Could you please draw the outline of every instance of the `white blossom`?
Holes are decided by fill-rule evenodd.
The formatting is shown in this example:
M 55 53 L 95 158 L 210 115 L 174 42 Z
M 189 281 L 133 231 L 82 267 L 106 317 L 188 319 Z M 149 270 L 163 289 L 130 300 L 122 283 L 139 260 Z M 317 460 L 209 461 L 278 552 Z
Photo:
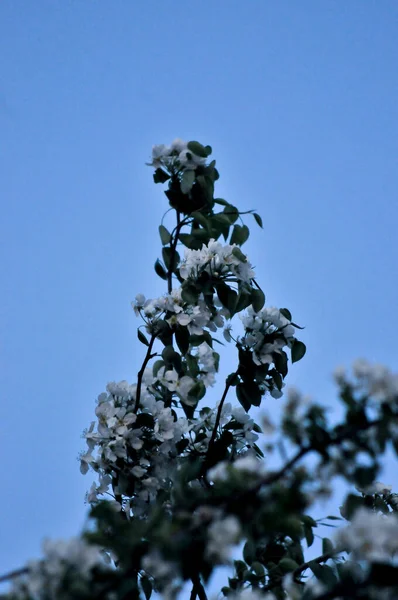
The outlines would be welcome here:
M 28 564 L 28 573 L 15 580 L 11 592 L 14 598 L 25 598 L 27 594 L 31 599 L 48 598 L 59 598 L 66 597 L 65 583 L 64 578 L 67 573 L 73 573 L 74 579 L 89 582 L 92 568 L 107 569 L 100 548 L 90 545 L 81 538 L 73 538 L 69 540 L 43 540 L 43 561 L 33 561 Z
M 206 550 L 206 554 L 209 559 L 221 564 L 229 561 L 233 547 L 239 542 L 241 531 L 240 523 L 236 517 L 230 515 L 221 519 L 217 519 L 208 527 L 208 540 Z
M 393 554 L 398 551 L 398 516 L 394 513 L 387 516 L 377 514 L 369 509 L 363 508 L 359 508 L 355 513 L 350 524 L 346 527 L 339 530 L 336 535 L 336 540 L 338 545 L 348 549 L 358 560 L 365 559 L 371 562 L 379 562 L 390 561 Z

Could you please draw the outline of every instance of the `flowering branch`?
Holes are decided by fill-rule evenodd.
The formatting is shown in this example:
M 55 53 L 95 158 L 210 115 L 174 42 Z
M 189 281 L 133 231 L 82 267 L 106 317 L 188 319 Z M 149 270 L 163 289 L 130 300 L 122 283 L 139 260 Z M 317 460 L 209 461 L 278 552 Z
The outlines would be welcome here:
M 353 598 L 389 585 L 398 591 L 398 569 L 389 559 L 398 552 L 398 501 L 388 485 L 373 481 L 379 468 L 379 458 L 390 441 L 398 455 L 398 377 L 382 367 L 359 362 L 354 373 L 360 384 L 348 384 L 341 369 L 336 379 L 346 411 L 342 423 L 330 426 L 324 406 L 303 403 L 300 394 L 290 391 L 278 427 L 294 446 L 291 459 L 282 454 L 282 468 L 267 473 L 261 461 L 265 454 L 256 443 L 262 430 L 249 414 L 252 407 L 260 407 L 264 397 L 282 398 L 288 367 L 305 356 L 306 346 L 296 338 L 296 326 L 289 309 L 265 306 L 265 295 L 255 278 L 255 272 L 242 247 L 251 233 L 241 216 L 249 212 L 260 227 L 264 227 L 260 216 L 252 211 L 242 211 L 221 198 L 214 198 L 214 188 L 219 176 L 210 146 L 178 139 L 171 144 L 153 147 L 154 183 L 168 183 L 165 193 L 177 223 L 170 233 L 162 222 L 159 228 L 163 260 L 155 261 L 154 271 L 167 284 L 167 293 L 153 300 L 137 294 L 133 311 L 145 321 L 136 332 L 146 351 L 136 382 L 109 382 L 94 408 L 97 419 L 83 434 L 89 449 L 79 457 L 81 473 L 95 472 L 97 476 L 87 495 L 94 524 L 80 537 L 67 542 L 44 542 L 42 559 L 0 577 L 0 582 L 12 580 L 12 589 L 6 600 L 42 600 L 50 595 L 55 600 L 78 596 L 82 600 L 101 598 L 105 600 L 150 599 L 154 590 L 163 597 L 177 600 L 187 581 L 193 582 L 189 600 L 207 600 L 204 584 L 219 566 L 230 566 L 237 544 L 243 548 L 242 560 L 233 561 L 235 575 L 221 591 L 228 600 L 273 600 L 290 596 L 296 600 L 330 600 L 336 596 Z M 325 490 L 325 475 L 342 475 L 347 482 L 356 484 L 362 496 L 350 494 L 340 512 L 351 523 L 337 533 L 335 543 L 323 538 L 323 554 L 310 561 L 305 559 L 303 539 L 311 546 L 318 522 L 309 516 L 309 508 Z M 226 341 L 236 343 L 240 367 L 227 377 L 218 407 L 199 405 L 215 382 L 221 355 L 212 348 L 221 327 Z M 334 570 L 325 563 L 343 551 L 350 552 L 350 561 Z M 368 564 L 362 577 L 344 570 L 357 560 Z M 243 335 L 231 335 L 232 320 L 238 314 L 243 324 Z M 312 452 L 317 453 L 318 467 L 310 470 L 303 460 Z M 238 407 L 225 403 L 231 387 L 235 387 Z M 304 581 L 301 575 L 309 567 L 320 582 Z M 362 451 L 370 460 L 365 466 L 357 460 Z M 270 439 L 263 450 L 272 451 L 276 444 Z M 185 246 L 184 258 L 180 259 L 179 244 Z M 162 350 L 152 351 L 156 340 Z M 173 278 L 181 284 L 173 288 Z

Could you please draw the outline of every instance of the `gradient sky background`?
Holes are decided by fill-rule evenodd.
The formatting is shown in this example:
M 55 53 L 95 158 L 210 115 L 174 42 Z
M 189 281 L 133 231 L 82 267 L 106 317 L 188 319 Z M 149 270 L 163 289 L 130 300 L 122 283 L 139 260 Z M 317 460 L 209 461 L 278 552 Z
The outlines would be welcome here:
M 309 348 L 306 359 L 292 368 L 288 381 L 334 406 L 334 389 L 330 374 L 335 367 L 362 356 L 397 368 L 398 295 L 397 286 L 398 6 L 395 0 L 309 1 L 205 0 L 200 3 L 122 0 L 1 0 L 0 7 L 0 189 L 2 201 L 2 365 L 0 443 L 3 488 L 0 497 L 0 572 L 15 568 L 39 553 L 42 536 L 68 537 L 77 533 L 85 520 L 84 494 L 94 477 L 80 475 L 77 454 L 85 447 L 80 433 L 92 420 L 96 397 L 110 380 L 135 379 L 143 349 L 136 339 L 136 320 L 129 303 L 139 291 L 150 297 L 165 291 L 151 269 L 159 253 L 157 226 L 167 205 L 160 186 L 153 186 L 151 170 L 145 166 L 153 143 L 169 143 L 175 136 L 211 144 L 222 176 L 216 192 L 242 209 L 257 208 L 266 223 L 264 232 L 254 225 L 247 249 L 270 303 L 289 307 L 296 321 L 307 327 L 301 336 Z M 385 481 L 398 484 L 398 478 L 391 463 Z

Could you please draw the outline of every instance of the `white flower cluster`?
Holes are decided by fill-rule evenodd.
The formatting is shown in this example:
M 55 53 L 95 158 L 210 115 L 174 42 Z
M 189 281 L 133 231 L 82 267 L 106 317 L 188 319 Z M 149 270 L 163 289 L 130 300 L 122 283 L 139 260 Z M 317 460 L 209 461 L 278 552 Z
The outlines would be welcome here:
M 241 531 L 241 527 L 237 518 L 231 515 L 213 520 L 207 531 L 207 545 L 205 554 L 209 560 L 216 564 L 226 564 L 230 559 L 233 548 L 240 540 Z
M 150 325 L 166 313 L 171 313 L 167 320 L 170 326 L 177 325 L 186 326 L 190 334 L 202 335 L 205 327 L 214 332 L 219 328 L 224 326 L 224 318 L 228 318 L 229 314 L 227 310 L 223 307 L 215 295 L 214 300 L 214 304 L 217 309 L 215 314 L 212 314 L 205 302 L 203 294 L 200 295 L 196 305 L 192 305 L 185 302 L 182 298 L 182 288 L 176 288 L 171 293 L 156 299 L 146 299 L 143 294 L 137 294 L 135 301 L 132 305 L 136 314 L 140 314 L 148 322 L 148 329 L 150 329 Z
M 386 496 L 390 495 L 392 489 L 392 485 L 387 485 L 381 482 L 376 481 L 369 485 L 363 488 L 357 487 L 356 488 L 358 491 L 366 495 L 376 495 L 374 494 Z
M 148 383 L 151 379 L 150 373 L 146 373 L 146 383 L 142 385 L 141 407 L 137 417 L 133 410 L 135 402 L 136 386 L 130 386 L 125 382 L 108 385 L 108 393 L 104 393 L 99 396 L 96 411 L 98 421 L 96 429 L 94 421 L 84 436 L 88 446 L 88 451 L 80 457 L 82 474 L 86 473 L 90 467 L 99 474 L 99 486 L 93 484 L 88 495 L 88 501 L 92 503 L 97 501 L 99 495 L 107 494 L 115 474 L 122 475 L 126 481 L 134 480 L 134 514 L 138 515 L 144 512 L 145 505 L 155 497 L 158 490 L 169 486 L 172 473 L 169 463 L 169 456 L 175 453 L 175 445 L 188 430 L 188 424 L 185 419 L 175 419 L 170 408 L 164 406 L 164 402 L 155 399 L 148 391 Z M 136 426 L 137 419 L 142 415 L 148 416 L 141 426 Z M 121 488 L 116 492 L 122 495 L 126 492 Z M 126 395 L 119 395 L 122 390 Z M 93 456 L 95 448 L 98 452 Z
M 211 347 L 205 342 L 204 342 L 194 349 L 190 348 L 192 357 L 193 355 L 197 360 L 198 367 L 200 370 L 198 375 L 195 379 L 186 375 L 180 377 L 175 369 L 167 370 L 164 368 L 160 369 L 154 379 L 166 387 L 169 391 L 174 392 L 180 397 L 181 401 L 185 404 L 194 406 L 197 402 L 196 398 L 190 399 L 189 394 L 191 390 L 197 382 L 202 382 L 206 388 L 215 384 L 215 375 L 217 368 L 215 357 L 215 353 Z
M 179 169 L 195 170 L 197 167 L 206 163 L 206 158 L 198 156 L 188 149 L 188 143 L 178 138 L 177 137 L 169 146 L 162 144 L 153 146 L 152 151 L 152 162 L 148 164 L 156 168 L 163 167 L 169 170 Z
M 224 245 L 212 238 L 207 245 L 203 244 L 202 249 L 198 250 L 185 249 L 184 258 L 180 266 L 180 274 L 183 279 L 197 279 L 204 270 L 213 277 L 224 277 L 231 274 L 238 280 L 248 283 L 256 276 L 249 261 L 238 257 L 238 252 L 234 253 L 234 249 L 241 249 L 235 244 L 230 245 L 228 244 Z
M 255 312 L 251 305 L 241 319 L 246 333 L 241 341 L 245 345 L 253 349 L 253 361 L 258 365 L 265 364 L 269 364 L 273 363 L 272 352 L 279 352 L 286 346 L 291 346 L 294 338 L 295 328 L 287 318 L 276 307 L 264 307 L 260 312 Z M 267 336 L 276 332 L 281 333 L 272 343 L 266 342 Z
M 369 509 L 363 508 L 359 508 L 355 513 L 350 525 L 339 530 L 336 535 L 337 544 L 342 547 L 353 553 L 354 557 L 360 560 L 367 560 L 370 562 L 391 562 L 392 557 L 398 550 L 398 516 L 394 513 L 387 516 L 377 514 Z
M 208 475 L 209 479 L 215 482 L 221 481 L 222 482 L 228 481 L 229 478 L 235 474 L 245 474 L 245 483 L 247 483 L 247 478 L 260 478 L 264 473 L 263 465 L 261 461 L 257 459 L 254 455 L 248 453 L 238 458 L 232 463 L 227 461 L 223 461 L 217 464 L 216 466 L 209 470 Z
M 228 430 L 232 431 L 234 439 L 232 446 L 233 456 L 250 446 L 259 438 L 258 434 L 253 431 L 254 423 L 253 419 L 240 407 L 232 407 L 230 403 L 225 403 L 222 408 L 220 419 L 219 426 L 226 426 Z M 203 453 L 207 451 L 208 445 L 215 426 L 218 406 L 213 409 L 205 408 L 200 411 L 199 417 L 190 423 L 190 435 L 193 440 L 191 446 L 198 452 Z M 258 460 L 257 465 L 258 470 Z
M 364 392 L 371 397 L 378 401 L 398 402 L 398 373 L 392 373 L 386 366 L 379 364 L 372 364 L 364 359 L 357 359 L 352 366 L 353 374 L 357 381 L 355 388 L 359 391 Z M 347 382 L 347 376 L 344 368 L 338 367 L 334 373 L 334 377 L 339 386 Z
M 15 579 L 11 591 L 11 597 L 17 599 L 38 600 L 42 598 L 70 598 L 66 585 L 68 575 L 82 582 L 90 583 L 91 572 L 93 568 L 104 570 L 108 568 L 105 563 L 103 555 L 98 547 L 87 544 L 83 538 L 73 538 L 67 541 L 63 540 L 44 540 L 43 545 L 44 560 L 28 563 L 28 570 L 27 574 Z

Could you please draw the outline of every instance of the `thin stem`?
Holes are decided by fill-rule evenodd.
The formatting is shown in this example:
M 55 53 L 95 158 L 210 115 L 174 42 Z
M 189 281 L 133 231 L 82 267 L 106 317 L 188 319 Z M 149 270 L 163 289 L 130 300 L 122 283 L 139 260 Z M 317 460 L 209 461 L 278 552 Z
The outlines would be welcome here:
M 175 234 L 170 245 L 170 251 L 171 249 L 170 258 L 170 263 L 167 274 L 168 290 L 169 295 L 172 291 L 172 278 L 174 267 L 174 262 L 178 240 L 178 236 L 181 228 L 184 224 L 184 219 L 182 222 L 180 219 L 180 213 L 181 212 L 177 211 L 177 225 L 175 229 Z
M 148 363 L 151 359 L 153 357 L 152 350 L 156 337 L 153 333 L 149 343 L 148 349 L 141 368 L 138 373 L 137 380 L 137 385 L 136 400 L 135 404 L 134 413 L 138 412 L 140 402 L 141 394 L 142 381 L 145 369 Z
M 222 411 L 224 403 L 231 385 L 231 381 L 232 377 L 230 375 L 227 379 L 224 391 L 218 407 L 215 423 L 209 443 L 204 463 L 206 465 L 207 460 L 210 455 L 212 449 L 214 445 L 217 432 L 221 418 Z

